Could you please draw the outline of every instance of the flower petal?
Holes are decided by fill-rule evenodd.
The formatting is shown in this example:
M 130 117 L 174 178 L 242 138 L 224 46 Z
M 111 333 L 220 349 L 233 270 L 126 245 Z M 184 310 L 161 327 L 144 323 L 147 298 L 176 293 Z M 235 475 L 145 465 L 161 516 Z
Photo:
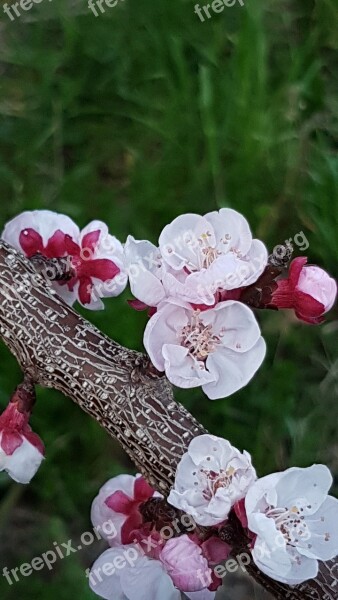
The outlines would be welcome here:
M 335 558 L 338 554 L 338 532 L 337 528 L 338 516 L 338 500 L 329 495 L 321 506 L 318 511 L 311 516 L 307 518 L 306 522 L 308 526 L 311 537 L 304 542 L 305 551 L 300 547 L 298 548 L 300 553 L 310 557 L 325 561 Z
M 77 226 L 68 216 L 48 210 L 37 210 L 33 211 L 27 211 L 22 213 L 7 223 L 1 237 L 20 251 L 21 247 L 19 240 L 20 234 L 24 229 L 31 229 L 38 233 L 42 238 L 43 246 L 46 246 L 49 240 L 55 232 L 59 230 L 68 235 L 76 241 L 78 241 L 80 232 Z
M 23 437 L 17 431 L 9 430 L 5 429 L 2 433 L 0 440 L 0 446 L 7 456 L 11 456 L 23 443 Z
M 144 502 L 153 496 L 154 492 L 154 490 L 146 480 L 141 476 L 136 478 L 134 486 L 134 497 L 135 501 L 140 502 Z
M 214 600 L 215 598 L 215 592 L 212 592 L 207 589 L 195 592 L 186 592 L 185 595 L 191 600 Z
M 11 478 L 18 483 L 28 484 L 34 476 L 39 468 L 44 457 L 37 448 L 30 443 L 26 438 L 23 438 L 22 444 L 16 449 L 12 455 L 7 457 L 7 459 L 1 469 L 7 471 Z
M 253 312 L 248 306 L 236 301 L 224 301 L 216 305 L 213 309 L 203 312 L 201 319 L 204 324 L 212 324 L 214 330 L 218 332 L 222 346 L 239 353 L 246 352 L 252 348 L 256 344 L 260 337 L 260 329 Z
M 164 362 L 165 371 L 168 378 L 172 384 L 185 389 L 199 386 L 213 381 L 213 377 L 205 368 L 204 363 L 200 363 L 189 355 L 188 349 L 178 345 L 170 344 L 164 344 L 162 351 Z
M 121 544 L 121 528 L 127 516 L 117 513 L 109 508 L 104 501 L 116 491 L 123 491 L 126 496 L 132 499 L 134 489 L 135 477 L 128 475 L 119 475 L 107 481 L 101 488 L 98 494 L 92 503 L 91 514 L 91 519 L 94 527 L 99 531 L 103 538 L 109 541 L 110 545 L 114 546 Z
M 123 556 L 123 547 L 118 547 L 120 548 L 109 549 L 100 555 L 92 567 L 89 578 L 89 584 L 92 591 L 99 596 L 107 600 L 126 600 L 126 597 L 123 592 L 120 580 L 120 572 L 116 569 L 115 564 L 119 564 L 118 562 Z M 131 548 L 127 546 L 126 549 Z
M 44 254 L 43 240 L 40 234 L 30 228 L 26 228 L 20 233 L 19 238 L 19 243 L 25 255 L 29 258 L 38 253 Z
M 184 309 L 174 304 L 168 303 L 163 303 L 159 308 L 155 315 L 150 318 L 145 329 L 144 336 L 144 346 L 149 355 L 152 362 L 159 371 L 164 371 L 165 365 L 165 361 L 163 356 L 162 349 L 164 344 L 177 344 L 177 330 L 182 327 L 188 322 L 188 318 L 185 313 Z
M 175 588 L 173 583 L 160 561 L 148 559 L 147 557 L 141 557 L 136 563 L 134 568 L 125 568 L 121 570 L 121 586 L 125 595 L 128 600 L 181 600 L 181 593 Z
M 212 226 L 205 218 L 199 215 L 190 213 L 179 216 L 163 229 L 159 239 L 159 245 L 162 256 L 166 263 L 176 270 L 180 270 L 185 267 L 190 271 L 201 269 L 203 260 L 202 241 L 205 239 L 212 248 L 215 244 L 215 239 Z
M 134 500 L 128 496 L 121 490 L 118 490 L 106 498 L 105 503 L 110 509 L 118 513 L 122 513 L 123 514 L 128 515 L 134 506 Z
M 92 259 L 94 260 L 82 261 L 81 266 L 77 270 L 77 275 L 79 278 L 86 277 L 90 278 L 94 277 L 104 282 L 112 279 L 121 272 L 119 268 L 113 261 L 106 259 Z
M 326 498 L 333 481 L 330 471 L 325 465 L 318 464 L 307 468 L 300 468 L 294 467 L 285 471 L 280 478 L 276 486 L 279 506 L 286 506 L 290 507 L 294 504 L 301 504 L 305 515 L 312 515 L 320 508 Z
M 252 236 L 248 222 L 242 214 L 230 208 L 223 208 L 218 211 L 211 212 L 205 215 L 205 219 L 212 225 L 215 235 L 217 247 L 220 251 L 224 252 L 227 248 L 235 248 L 241 252 L 244 256 L 249 251 L 252 241 Z
M 205 384 L 202 388 L 206 395 L 211 399 L 217 399 L 229 396 L 248 384 L 263 362 L 266 352 L 266 345 L 264 340 L 261 336 L 256 343 L 249 351 L 242 353 L 224 349 L 209 355 L 207 359 L 206 365 L 215 382 Z

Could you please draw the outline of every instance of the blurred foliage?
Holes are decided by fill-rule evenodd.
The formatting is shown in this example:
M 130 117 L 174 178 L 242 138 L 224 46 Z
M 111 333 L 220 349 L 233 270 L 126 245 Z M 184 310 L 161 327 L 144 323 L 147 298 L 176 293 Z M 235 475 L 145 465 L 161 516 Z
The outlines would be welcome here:
M 338 4 L 333 0 L 250 0 L 200 23 L 191 0 L 125 0 L 96 19 L 83 0 L 44 1 L 12 22 L 1 13 L 0 182 L 2 224 L 25 209 L 45 208 L 69 214 L 83 227 L 92 218 L 103 219 L 123 242 L 128 234 L 156 241 L 161 228 L 181 212 L 207 212 L 222 206 L 233 206 L 248 218 L 256 235 L 271 247 L 303 231 L 309 242 L 308 257 L 337 275 L 338 177 L 338 101 L 337 50 Z M 212 431 L 251 451 L 260 474 L 294 465 L 304 466 L 322 460 L 338 475 L 337 406 L 337 314 L 333 311 L 324 327 L 310 327 L 295 321 L 291 314 L 258 314 L 269 351 L 263 367 L 246 389 L 223 401 L 209 402 L 200 390 L 178 391 L 176 396 Z M 11 483 L 5 474 L 0 474 L 0 567 L 12 568 L 53 548 L 53 541 L 65 542 L 90 529 L 90 504 L 99 487 L 112 475 L 134 469 L 122 451 L 101 429 L 68 400 L 51 391 L 41 390 L 32 424 L 47 444 L 47 458 L 33 482 L 27 489 Z M 25 599 L 69 600 L 73 594 L 86 600 L 94 597 L 88 588 L 85 571 L 99 552 L 98 543 L 59 562 L 52 571 L 44 570 L 10 587 L 0 573 L 0 596 L 6 600 Z M 141 349 L 145 317 L 127 307 L 128 291 L 122 297 L 106 302 L 106 312 L 86 314 L 97 326 L 126 346 Z M 2 408 L 21 377 L 14 359 L 1 344 L 0 403 Z

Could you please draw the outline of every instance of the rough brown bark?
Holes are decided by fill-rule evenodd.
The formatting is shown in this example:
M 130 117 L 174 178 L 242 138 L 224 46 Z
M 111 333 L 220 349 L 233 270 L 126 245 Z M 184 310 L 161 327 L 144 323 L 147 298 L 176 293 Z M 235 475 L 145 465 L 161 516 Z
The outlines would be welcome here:
M 34 266 L 19 253 L 4 242 L 0 240 L 0 336 L 18 361 L 23 370 L 38 384 L 59 390 L 74 401 L 112 435 L 116 437 L 138 468 L 155 488 L 166 495 L 172 486 L 178 461 L 186 450 L 192 438 L 206 431 L 185 408 L 174 400 L 171 387 L 165 378 L 152 369 L 147 358 L 139 353 L 122 347 L 103 334 L 60 300 L 43 275 L 37 272 Z M 322 565 L 319 577 L 315 580 L 294 588 L 281 585 L 267 578 L 252 565 L 250 569 L 251 575 L 278 599 L 303 600 L 338 600 L 338 560 Z

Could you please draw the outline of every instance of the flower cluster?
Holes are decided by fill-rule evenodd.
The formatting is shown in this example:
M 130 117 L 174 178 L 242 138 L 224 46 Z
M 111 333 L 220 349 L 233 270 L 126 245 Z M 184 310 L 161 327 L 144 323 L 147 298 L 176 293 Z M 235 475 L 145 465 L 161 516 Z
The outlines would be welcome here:
M 24 484 L 28 484 L 36 473 L 44 457 L 45 450 L 43 442 L 32 430 L 29 424 L 30 413 L 24 410 L 21 400 L 20 390 L 17 390 L 4 412 L 0 416 L 0 471 L 6 471 L 14 481 Z
M 247 384 L 263 362 L 266 348 L 252 308 L 292 309 L 300 320 L 313 324 L 323 322 L 323 316 L 334 305 L 338 285 L 324 270 L 307 264 L 307 258 L 294 258 L 288 270 L 269 258 L 264 243 L 253 238 L 247 220 L 235 210 L 224 208 L 202 216 L 194 214 L 181 215 L 163 229 L 157 247 L 146 240 L 136 240 L 130 235 L 123 246 L 101 221 L 93 221 L 82 230 L 67 216 L 46 210 L 23 213 L 5 225 L 2 237 L 31 260 L 61 266 L 67 264 L 67 273 L 51 279 L 57 294 L 71 306 L 77 301 L 89 309 L 104 309 L 101 298 L 119 295 L 129 282 L 134 299 L 129 302 L 135 310 L 148 310 L 149 319 L 144 332 L 144 345 L 155 368 L 165 373 L 170 382 L 182 388 L 201 387 L 210 400 L 229 396 Z M 156 520 L 150 509 L 164 500 L 141 476 L 121 475 L 110 480 L 101 489 L 92 506 L 92 521 L 111 546 L 96 561 L 89 576 L 92 589 L 106 600 L 179 600 L 183 591 L 191 600 L 212 600 L 220 584 L 213 567 L 228 558 L 232 549 L 218 537 L 218 530 L 235 514 L 246 532 L 253 560 L 261 571 L 277 581 L 294 585 L 317 576 L 319 560 L 329 560 L 338 554 L 338 500 L 328 495 L 332 480 L 329 470 L 321 464 L 304 469 L 293 468 L 258 479 L 249 454 L 238 450 L 225 440 L 206 433 L 193 439 L 177 468 L 175 483 L 168 497 L 169 511 Z M 31 397 L 26 405 L 22 394 L 29 393 L 24 385 L 14 395 L 0 419 L 0 471 L 5 469 L 15 481 L 28 484 L 43 460 L 44 450 L 42 442 L 29 426 Z M 182 515 L 182 523 L 170 526 L 167 519 L 170 511 Z M 113 525 L 114 534 L 103 527 L 108 521 Z
M 131 303 L 136 309 L 149 308 L 151 317 L 144 333 L 144 345 L 155 367 L 160 371 L 164 371 L 171 382 L 179 387 L 190 388 L 200 386 L 211 400 L 228 396 L 247 384 L 260 366 L 267 350 L 252 310 L 238 301 L 242 288 L 255 282 L 264 270 L 268 259 L 267 251 L 263 243 L 252 238 L 249 226 L 243 216 L 231 209 L 225 209 L 202 216 L 191 214 L 182 215 L 165 227 L 160 236 L 158 248 L 146 241 L 138 241 L 129 236 L 125 246 L 126 263 L 132 291 L 137 300 Z
M 261 295 L 260 307 L 278 309 L 293 308 L 297 317 L 310 323 L 318 323 L 334 303 L 337 290 L 336 282 L 319 267 L 305 266 L 307 258 L 297 258 L 291 264 L 289 277 L 273 280 L 280 275 L 280 270 L 269 270 L 267 250 L 261 241 L 253 239 L 247 222 L 242 215 L 231 209 L 226 208 L 202 216 L 191 214 L 181 215 L 163 229 L 157 247 L 145 240 L 137 240 L 129 236 L 125 245 L 125 255 L 131 290 L 136 299 L 129 303 L 137 310 L 148 309 L 150 318 L 144 332 L 144 344 L 154 366 L 160 371 L 165 371 L 170 382 L 179 387 L 190 388 L 200 386 L 211 400 L 229 396 L 247 384 L 263 362 L 266 348 L 254 315 L 250 307 L 256 305 L 250 298 L 250 293 Z M 265 299 L 262 289 L 270 290 Z
M 39 254 L 49 259 L 68 258 L 72 276 L 69 280 L 54 282 L 57 293 L 70 305 L 74 304 L 76 300 L 88 309 L 97 310 L 104 308 L 101 298 L 118 295 L 123 291 L 127 283 L 127 277 L 124 267 L 124 257 L 122 244 L 113 236 L 109 234 L 107 226 L 102 221 L 93 221 L 81 231 L 75 223 L 67 216 L 46 210 L 38 210 L 23 213 L 16 217 L 6 225 L 1 237 L 17 249 L 21 251 L 29 258 Z
M 328 495 L 333 480 L 327 467 L 318 464 L 308 468 L 293 468 L 258 479 L 249 454 L 240 452 L 227 441 L 212 435 L 206 434 L 194 438 L 178 466 L 174 487 L 166 501 L 178 510 L 182 520 L 178 528 L 178 518 L 160 529 L 161 520 L 150 519 L 144 507 L 149 500 L 161 501 L 161 497 L 139 476 L 121 475 L 107 482 L 100 491 L 92 506 L 92 522 L 100 532 L 104 523 L 111 522 L 115 534 L 109 533 L 105 536 L 111 547 L 100 556 L 93 566 L 90 575 L 90 584 L 94 592 L 108 600 L 122 599 L 133 600 L 138 597 L 156 600 L 163 598 L 178 600 L 182 591 L 190 598 L 198 600 L 212 599 L 221 582 L 216 566 L 228 559 L 232 549 L 216 535 L 219 528 L 226 527 L 231 510 L 236 515 L 246 532 L 251 545 L 252 559 L 260 570 L 273 579 L 293 586 L 317 576 L 319 560 L 330 560 L 338 554 L 338 532 L 336 526 L 338 515 L 338 500 Z M 207 537 L 205 527 L 210 527 Z
M 296 258 L 291 264 L 288 277 L 280 277 L 282 271 L 269 268 L 267 251 L 261 240 L 253 239 L 247 220 L 233 209 L 224 208 L 202 216 L 195 214 L 181 215 L 163 229 L 157 247 L 146 240 L 136 240 L 130 235 L 124 245 L 109 233 L 106 224 L 95 220 L 81 231 L 69 217 L 46 210 L 24 212 L 6 225 L 1 237 L 31 258 L 41 255 L 46 258 L 68 260 L 69 276 L 64 280 L 52 281 L 57 293 L 71 306 L 76 300 L 89 309 L 104 309 L 101 298 L 121 294 L 129 280 L 134 299 L 129 304 L 137 310 L 148 309 L 150 317 L 144 332 L 144 345 L 154 366 L 166 375 L 170 382 L 181 388 L 201 387 L 209 399 L 216 399 L 229 396 L 248 384 L 265 359 L 266 346 L 251 307 L 279 309 L 293 309 L 297 317 L 309 323 L 320 323 L 325 313 L 333 306 L 337 291 L 336 282 L 322 269 L 307 264 L 307 258 Z
M 242 454 L 225 440 L 206 434 L 193 439 L 177 468 L 175 484 L 168 498 L 169 503 L 191 515 L 199 525 L 223 526 L 232 508 L 252 541 L 252 558 L 261 571 L 277 581 L 293 585 L 315 577 L 318 572 L 318 560 L 330 560 L 338 554 L 338 532 L 336 524 L 338 517 L 338 500 L 327 495 L 332 483 L 332 477 L 328 468 L 319 464 L 308 468 L 293 468 L 258 479 L 247 453 Z
M 194 531 L 196 524 L 193 518 L 183 519 L 189 515 L 183 515 L 179 528 L 177 522 L 165 525 L 159 530 L 158 521 L 148 521 L 142 510 L 142 506 L 150 499 L 162 499 L 140 476 L 121 475 L 110 480 L 101 489 L 92 506 L 92 520 L 94 527 L 102 532 L 103 524 L 108 522 L 113 525 L 114 535 L 110 532 L 105 536 L 111 547 L 100 556 L 93 566 L 89 577 L 91 587 L 95 593 L 108 600 L 132 600 L 142 598 L 149 600 L 180 600 L 182 591 L 193 600 L 210 600 L 214 598 L 214 592 L 221 582 L 212 577 L 211 566 L 227 558 L 231 549 L 228 545 L 216 538 L 210 537 L 206 540 L 200 541 Z M 209 581 L 209 590 L 206 586 Z

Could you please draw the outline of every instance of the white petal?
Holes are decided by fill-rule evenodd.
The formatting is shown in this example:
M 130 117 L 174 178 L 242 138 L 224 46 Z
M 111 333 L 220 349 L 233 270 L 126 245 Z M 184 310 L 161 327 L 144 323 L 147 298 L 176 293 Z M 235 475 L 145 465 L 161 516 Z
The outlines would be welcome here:
M 266 247 L 260 240 L 254 239 L 252 243 L 251 247 L 246 257 L 246 259 L 250 265 L 250 269 L 247 276 L 242 280 L 242 285 L 246 286 L 250 285 L 255 282 L 258 278 L 263 272 L 267 265 L 268 259 L 268 252 Z
M 175 588 L 171 579 L 165 570 L 161 562 L 157 560 L 152 560 L 146 557 L 142 557 L 137 562 L 134 568 L 129 567 L 121 570 L 121 585 L 124 593 L 128 600 L 181 600 L 181 593 Z
M 175 304 L 165 303 L 159 307 L 155 315 L 150 318 L 145 329 L 144 336 L 144 345 L 154 366 L 159 370 L 163 371 L 165 367 L 165 362 L 162 351 L 164 344 L 177 344 L 177 330 L 187 324 L 188 318 L 184 309 Z
M 152 243 L 146 240 L 137 240 L 129 235 L 126 241 L 124 248 L 126 264 L 128 269 L 131 265 L 138 264 L 142 265 L 144 271 L 149 271 L 155 275 L 162 269 L 160 267 L 162 258 L 159 249 Z
M 287 550 L 285 540 L 280 532 L 276 528 L 274 520 L 269 518 L 264 515 L 256 512 L 253 516 L 252 523 L 254 518 L 254 528 L 258 535 L 255 542 L 252 552 L 252 556 L 255 563 L 263 572 L 274 579 L 281 581 L 286 577 L 290 570 L 291 566 L 291 558 Z
M 183 279 L 181 271 L 177 271 L 177 276 L 167 271 L 163 275 L 163 285 L 167 296 L 180 299 L 186 302 L 197 304 L 213 305 L 216 301 L 214 296 L 215 290 L 212 285 L 206 284 L 203 282 L 203 278 L 205 271 L 197 272 L 187 275 Z
M 208 245 L 215 246 L 215 239 L 212 227 L 208 221 L 202 216 L 195 214 L 185 214 L 178 217 L 163 229 L 159 239 L 159 245 L 161 253 L 164 259 L 173 269 L 177 270 L 183 269 L 186 265 L 189 270 L 201 269 L 203 261 L 203 254 L 198 240 L 203 236 L 207 236 Z
M 92 591 L 99 596 L 107 600 L 126 600 L 126 597 L 123 592 L 120 581 L 120 577 L 121 571 L 115 568 L 114 561 L 123 556 L 123 548 L 127 549 L 130 547 L 126 546 L 107 550 L 102 554 L 101 554 L 92 567 L 89 579 L 89 584 Z
M 101 488 L 98 494 L 92 503 L 91 512 L 91 518 L 93 525 L 104 539 L 108 540 L 111 546 L 115 546 L 121 544 L 121 528 L 126 519 L 125 515 L 116 512 L 111 509 L 105 504 L 105 500 L 116 491 L 122 491 L 130 498 L 134 498 L 134 491 L 135 477 L 128 475 L 119 475 L 107 481 Z
M 188 454 L 196 466 L 202 465 L 204 466 L 207 457 L 215 457 L 218 463 L 219 467 L 227 464 L 239 451 L 232 446 L 229 441 L 210 434 L 203 434 L 192 439 L 189 445 Z
M 63 299 L 65 303 L 69 306 L 73 306 L 76 301 L 77 301 L 78 297 L 78 289 L 79 285 L 80 284 L 76 283 L 72 291 L 70 291 L 67 285 L 68 284 L 61 285 L 57 282 L 52 282 L 52 286 L 55 290 L 58 296 Z
M 239 302 L 235 301 L 227 301 L 218 303 L 213 309 L 205 311 L 199 316 L 204 324 L 211 324 L 221 339 L 222 346 L 229 349 L 240 353 L 248 351 L 256 344 L 260 337 L 260 329 L 253 312 L 250 308 Z
M 22 484 L 28 484 L 34 476 L 39 468 L 44 457 L 37 448 L 30 443 L 25 437 L 20 447 L 16 449 L 12 455 L 6 457 L 6 461 L 2 461 L 3 465 L 0 469 L 7 471 L 11 478 L 15 481 Z
M 207 589 L 196 592 L 185 592 L 185 595 L 191 600 L 214 600 L 216 595 L 215 592 L 212 592 Z
M 6 241 L 21 251 L 21 246 L 19 242 L 20 233 L 25 229 L 32 229 L 41 235 L 44 246 L 58 229 L 71 236 L 77 244 L 79 241 L 80 232 L 77 226 L 68 216 L 47 210 L 36 210 L 34 211 L 27 211 L 22 213 L 7 223 L 1 236 Z
M 205 508 L 205 512 L 209 515 L 219 523 L 227 519 L 232 505 L 230 497 L 227 490 L 222 488 L 216 491 L 218 492 L 212 498 L 208 504 Z
M 293 467 L 285 471 L 279 481 L 276 487 L 278 498 L 279 506 L 286 506 L 290 507 L 294 504 L 301 504 L 304 510 L 304 515 L 310 515 L 315 513 L 320 507 L 326 498 L 333 481 L 330 471 L 325 465 L 314 465 L 307 468 L 301 468 Z
M 204 365 L 199 363 L 194 358 L 189 355 L 188 349 L 176 344 L 164 344 L 162 350 L 164 361 L 165 372 L 169 380 L 172 384 L 184 389 L 197 387 L 214 380 L 213 378 L 204 367 Z
M 255 523 L 251 519 L 251 515 L 257 511 L 264 510 L 266 509 L 268 504 L 273 507 L 277 507 L 277 494 L 275 490 L 277 484 L 284 473 L 274 473 L 261 478 L 260 478 L 251 486 L 246 495 L 245 504 L 249 525 L 249 529 L 254 532 L 257 533 L 253 528 Z
M 127 241 L 124 248 L 126 260 L 126 266 L 129 276 L 130 285 L 132 293 L 136 298 L 149 306 L 156 306 L 165 298 L 165 292 L 159 276 L 162 274 L 161 259 L 158 249 L 152 244 L 145 240 L 140 241 L 136 240 L 131 236 L 128 236 Z
M 184 492 L 188 489 L 193 489 L 197 487 L 194 484 L 196 480 L 196 475 L 192 475 L 197 472 L 197 467 L 199 467 L 199 463 L 195 463 L 192 459 L 189 453 L 185 453 L 182 457 L 178 464 L 176 472 L 175 483 L 175 489 L 179 492 Z
M 216 383 L 209 383 L 204 385 L 202 389 L 209 398 L 213 400 L 226 397 L 234 393 L 246 385 L 252 378 L 263 362 L 266 352 L 266 345 L 263 338 L 259 338 L 256 344 L 247 352 L 242 353 L 224 349 L 219 350 L 208 356 L 206 363 L 207 368 L 214 379 Z
M 94 286 L 94 290 L 96 297 L 101 298 L 115 297 L 121 294 L 124 290 L 128 282 L 128 277 L 126 273 L 122 270 L 121 263 L 120 265 L 116 259 L 112 259 L 115 264 L 120 268 L 120 272 L 113 279 L 103 282 L 99 279 L 94 277 L 92 279 Z M 88 307 L 88 305 L 85 306 Z
M 299 552 L 308 556 L 324 561 L 330 560 L 338 555 L 338 530 L 337 526 L 338 520 L 338 499 L 328 496 L 317 512 L 306 519 L 311 537 L 303 543 L 306 550 L 304 553 L 300 547 Z
M 149 306 L 154 307 L 158 305 L 165 297 L 165 292 L 162 283 L 150 272 L 140 272 L 137 277 L 133 276 L 134 277 L 129 276 L 130 286 L 132 294 L 139 300 Z
M 238 249 L 242 254 L 246 254 L 249 250 L 252 242 L 252 237 L 249 225 L 246 219 L 238 212 L 229 208 L 223 208 L 216 212 L 209 213 L 204 216 L 214 228 L 218 248 L 223 252 L 227 250 L 227 247 Z M 231 236 L 226 245 L 224 242 L 225 236 Z
M 275 577 L 276 580 L 291 586 L 297 585 L 311 579 L 316 578 L 318 571 L 318 561 L 315 559 L 313 559 L 297 554 L 297 558 L 292 560 L 290 569 L 286 576 L 279 576 Z
M 200 302 L 204 302 L 204 298 L 209 298 L 213 296 L 218 289 L 231 290 L 240 287 L 245 276 L 251 272 L 249 266 L 246 264 L 233 253 L 222 255 L 215 259 L 213 263 L 206 269 L 201 270 L 200 272 L 191 274 L 186 282 L 191 288 L 195 287 L 195 295 L 199 294 L 201 298 Z
M 168 502 L 185 513 L 191 515 L 197 524 L 204 526 L 213 526 L 217 525 L 224 520 L 223 515 L 220 519 L 218 515 L 214 515 L 206 511 L 207 503 L 199 490 L 194 491 L 190 489 L 181 494 L 175 490 L 172 489 L 168 497 Z

